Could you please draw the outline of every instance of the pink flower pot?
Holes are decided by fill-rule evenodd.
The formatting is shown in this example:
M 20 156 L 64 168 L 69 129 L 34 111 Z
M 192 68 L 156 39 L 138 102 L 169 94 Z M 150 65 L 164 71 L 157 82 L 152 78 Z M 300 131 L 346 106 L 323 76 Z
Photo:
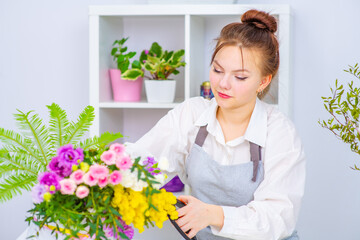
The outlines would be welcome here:
M 110 75 L 111 83 L 112 84 L 113 96 L 114 101 L 119 102 L 136 102 L 141 100 L 141 93 L 142 89 L 143 77 L 139 77 L 136 81 L 130 80 L 125 80 L 121 78 L 121 73 L 119 69 L 110 69 L 109 71 Z

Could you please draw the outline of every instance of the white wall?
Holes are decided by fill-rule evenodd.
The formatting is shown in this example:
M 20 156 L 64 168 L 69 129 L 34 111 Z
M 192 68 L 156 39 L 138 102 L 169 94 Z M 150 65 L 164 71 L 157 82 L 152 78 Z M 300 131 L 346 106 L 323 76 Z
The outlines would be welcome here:
M 349 147 L 343 144 L 327 131 L 316 124 L 319 118 L 326 120 L 327 116 L 320 97 L 329 95 L 329 87 L 338 78 L 345 82 L 350 77 L 341 71 L 349 65 L 360 61 L 360 45 L 359 16 L 360 2 L 356 0 L 310 1 L 274 0 L 270 1 L 244 0 L 243 3 L 287 3 L 291 5 L 293 17 L 292 45 L 293 49 L 293 119 L 304 144 L 308 158 L 307 167 L 307 186 L 299 221 L 298 228 L 301 239 L 312 240 L 337 240 L 341 239 L 352 240 L 359 239 L 358 226 L 360 219 L 360 194 L 359 187 L 360 173 L 348 168 L 357 162 L 358 156 L 350 152 Z M 76 116 L 88 103 L 88 25 L 87 6 L 94 4 L 113 4 L 146 3 L 146 0 L 100 1 L 81 0 L 73 1 L 20 0 L 6 1 L 2 0 L 0 7 L 0 127 L 15 129 L 12 115 L 17 108 L 26 111 L 33 109 L 40 113 L 43 118 L 47 116 L 45 105 L 54 102 L 65 108 L 70 116 Z M 15 239 L 26 226 L 24 220 L 26 212 L 31 206 L 29 194 L 27 193 L 0 206 L 0 239 L 8 240 Z

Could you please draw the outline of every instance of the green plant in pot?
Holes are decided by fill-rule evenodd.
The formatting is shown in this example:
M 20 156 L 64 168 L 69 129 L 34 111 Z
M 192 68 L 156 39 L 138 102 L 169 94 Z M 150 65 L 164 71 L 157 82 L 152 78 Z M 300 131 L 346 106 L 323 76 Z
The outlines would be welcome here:
M 140 56 L 140 62 L 143 68 L 150 73 L 150 76 L 144 76 L 150 80 L 145 80 L 145 88 L 148 102 L 173 102 L 175 97 L 176 81 L 170 78 L 172 77 L 170 76 L 179 74 L 178 68 L 185 66 L 186 64 L 182 59 L 185 53 L 183 49 L 177 51 L 173 51 L 163 50 L 161 46 L 157 42 L 153 42 L 149 50 L 143 50 Z
M 343 84 L 339 84 L 336 78 L 335 84 L 335 88 L 330 88 L 331 92 L 331 96 L 327 97 L 322 97 L 325 109 L 328 111 L 331 116 L 328 120 L 320 120 L 318 121 L 321 126 L 331 131 L 337 138 L 350 145 L 351 151 L 360 154 L 360 91 L 360 87 L 356 87 L 353 81 L 347 84 L 347 89 L 345 89 Z M 358 80 L 360 80 L 360 73 L 358 63 L 353 66 L 349 66 L 349 68 L 344 71 L 350 74 Z M 353 169 L 360 170 L 355 164 Z
M 120 40 L 115 40 L 111 52 L 113 59 L 117 66 L 117 69 L 110 69 L 110 77 L 112 85 L 113 93 L 113 97 L 115 101 L 126 102 L 140 101 L 141 97 L 141 92 L 144 73 L 141 65 L 139 60 L 135 60 L 131 62 L 131 60 L 137 53 L 133 51 L 128 51 L 128 47 L 124 45 L 128 38 L 123 38 Z

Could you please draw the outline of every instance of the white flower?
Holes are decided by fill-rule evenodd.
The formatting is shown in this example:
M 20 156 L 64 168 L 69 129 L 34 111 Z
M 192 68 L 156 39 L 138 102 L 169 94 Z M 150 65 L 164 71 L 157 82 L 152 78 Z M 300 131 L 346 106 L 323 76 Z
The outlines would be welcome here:
M 141 180 L 137 182 L 133 185 L 132 189 L 135 191 L 142 191 L 144 187 L 147 187 L 148 185 L 147 183 Z
M 165 157 L 161 157 L 158 163 L 158 167 L 161 169 L 159 170 L 166 171 L 169 169 L 169 162 L 167 158 Z
M 121 183 L 124 187 L 129 188 L 133 187 L 137 181 L 136 177 L 132 172 L 131 174 L 130 170 L 128 170 L 120 172 L 122 173 L 122 179 Z
M 153 176 L 155 177 L 155 181 L 159 182 L 159 184 L 153 184 L 154 188 L 158 189 L 162 186 L 163 186 L 165 182 L 166 176 L 165 174 L 160 174 Z

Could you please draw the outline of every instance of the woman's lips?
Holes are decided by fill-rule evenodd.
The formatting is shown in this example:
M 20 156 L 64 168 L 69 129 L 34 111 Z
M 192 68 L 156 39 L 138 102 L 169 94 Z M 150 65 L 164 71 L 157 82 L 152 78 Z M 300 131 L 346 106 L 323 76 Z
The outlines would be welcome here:
M 231 96 L 218 92 L 219 97 L 226 99 L 230 98 Z

